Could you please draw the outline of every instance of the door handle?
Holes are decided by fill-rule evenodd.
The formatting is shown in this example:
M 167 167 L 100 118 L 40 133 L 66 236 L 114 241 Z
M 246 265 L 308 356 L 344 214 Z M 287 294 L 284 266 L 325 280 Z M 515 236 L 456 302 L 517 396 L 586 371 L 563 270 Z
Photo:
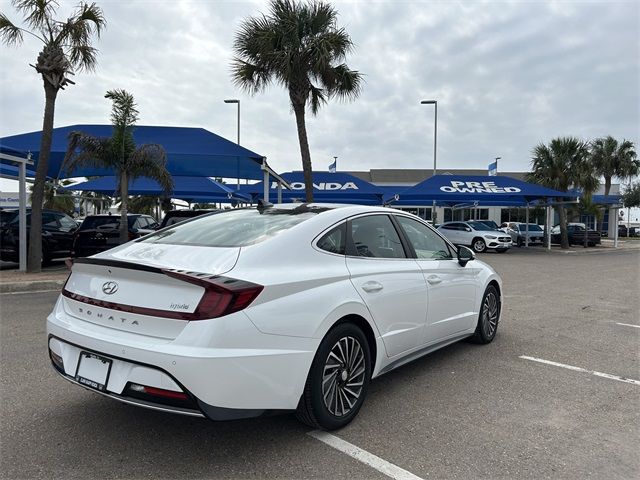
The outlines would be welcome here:
M 437 275 L 429 275 L 431 276 L 427 277 L 427 282 L 430 284 L 435 285 L 441 283 L 442 281 L 441 277 L 440 277 Z
M 370 281 L 362 285 L 362 289 L 367 292 L 374 292 L 379 291 L 383 289 L 383 285 L 379 283 L 374 281 Z

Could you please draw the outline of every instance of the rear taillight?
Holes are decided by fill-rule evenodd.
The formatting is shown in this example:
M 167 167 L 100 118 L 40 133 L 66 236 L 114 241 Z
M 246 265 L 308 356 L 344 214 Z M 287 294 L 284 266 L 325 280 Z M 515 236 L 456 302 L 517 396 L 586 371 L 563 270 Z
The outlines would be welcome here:
M 253 283 L 222 276 L 210 276 L 198 273 L 174 270 L 163 270 L 164 274 L 182 281 L 203 287 L 205 291 L 198 305 L 192 314 L 186 314 L 190 320 L 199 320 L 219 317 L 242 310 L 250 305 L 265 287 Z

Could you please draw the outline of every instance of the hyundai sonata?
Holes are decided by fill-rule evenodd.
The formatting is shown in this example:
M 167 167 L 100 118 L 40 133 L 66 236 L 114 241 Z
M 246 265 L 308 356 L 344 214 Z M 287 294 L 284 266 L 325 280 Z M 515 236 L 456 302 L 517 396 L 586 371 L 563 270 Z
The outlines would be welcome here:
M 355 417 L 364 402 L 370 380 L 421 356 L 467 337 L 481 344 L 493 341 L 501 314 L 502 285 L 499 276 L 465 247 L 456 247 L 418 217 L 388 208 L 313 204 L 263 205 L 258 208 L 232 210 L 200 216 L 88 258 L 78 259 L 47 322 L 49 352 L 53 367 L 65 379 L 102 395 L 147 408 L 219 420 L 253 417 L 277 411 L 296 411 L 300 420 L 317 428 L 334 429 L 345 425 Z

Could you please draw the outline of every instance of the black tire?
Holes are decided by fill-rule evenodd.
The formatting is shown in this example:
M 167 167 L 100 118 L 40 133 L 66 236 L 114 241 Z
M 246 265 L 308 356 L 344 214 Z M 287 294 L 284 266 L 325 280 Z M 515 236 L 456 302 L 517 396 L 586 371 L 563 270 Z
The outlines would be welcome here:
M 518 237 L 517 241 L 517 245 L 518 247 L 522 247 L 524 243 L 522 238 Z
M 501 310 L 501 303 L 500 296 L 495 286 L 489 285 L 484 293 L 479 314 L 477 327 L 475 332 L 471 339 L 474 343 L 483 344 L 487 344 L 494 340 L 497 331 Z M 492 306 L 495 300 L 495 311 Z
M 345 426 L 355 418 L 365 399 L 371 374 L 371 362 L 369 345 L 365 336 L 361 329 L 352 323 L 342 323 L 330 330 L 321 343 L 313 360 L 307 379 L 296 413 L 298 420 L 312 427 L 327 430 L 334 430 Z M 345 341 L 352 347 L 353 359 L 351 367 L 356 367 L 350 371 L 349 367 L 333 367 L 339 363 L 330 354 L 338 344 L 342 347 Z M 358 393 L 357 398 L 348 395 L 344 390 L 350 382 L 354 382 L 350 385 L 362 382 L 362 386 L 354 387 L 349 391 Z M 340 414 L 331 411 L 333 404 L 332 399 L 336 399 L 334 411 L 339 409 L 338 396 L 343 405 Z M 349 406 L 349 397 L 355 401 L 346 412 L 344 408 L 344 401 L 346 397 Z M 364 369 L 361 375 L 353 375 L 360 371 L 359 363 L 364 362 Z M 329 398 L 330 406 L 326 405 L 325 396 Z M 355 342 L 361 348 L 360 352 L 355 346 Z M 323 393 L 323 382 L 326 387 Z M 323 381 L 325 374 L 328 378 Z
M 486 251 L 486 245 L 485 241 L 481 238 L 478 237 L 473 239 L 472 244 L 472 249 L 477 253 L 481 253 Z

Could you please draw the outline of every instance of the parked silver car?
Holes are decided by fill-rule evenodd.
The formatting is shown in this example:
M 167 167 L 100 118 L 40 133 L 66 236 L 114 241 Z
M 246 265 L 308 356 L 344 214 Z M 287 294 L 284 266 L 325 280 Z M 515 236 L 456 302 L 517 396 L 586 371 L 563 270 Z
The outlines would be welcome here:
M 501 254 L 506 251 L 512 246 L 512 241 L 510 236 L 501 231 L 492 229 L 481 221 L 468 221 L 466 222 L 448 222 L 439 226 L 438 230 L 454 244 L 459 245 L 471 246 L 474 251 L 480 253 L 490 249 L 494 249 Z
M 539 244 L 543 244 L 544 238 L 544 231 L 541 226 L 533 223 L 525 224 L 527 223 L 509 222 L 507 226 L 507 232 L 510 236 L 513 243 L 520 247 L 524 246 L 526 243 L 527 232 L 529 237 L 528 242 L 530 245 Z

